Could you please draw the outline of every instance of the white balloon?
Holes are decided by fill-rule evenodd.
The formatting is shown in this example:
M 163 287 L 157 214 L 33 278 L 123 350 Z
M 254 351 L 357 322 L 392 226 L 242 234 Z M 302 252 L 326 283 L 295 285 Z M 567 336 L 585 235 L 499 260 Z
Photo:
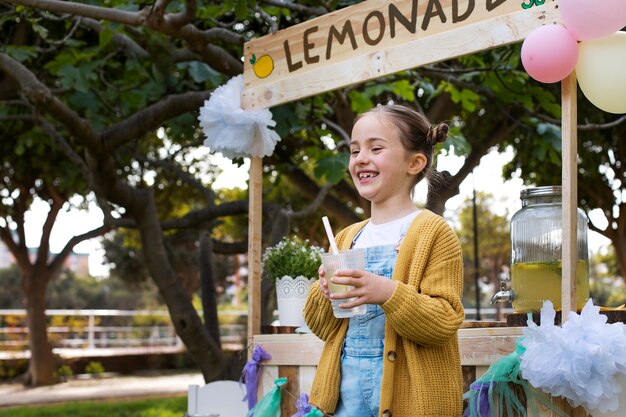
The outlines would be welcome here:
M 576 68 L 576 73 L 580 88 L 589 101 L 599 108 L 607 112 L 621 114 L 626 112 L 626 32 L 617 32 L 606 37 L 582 42 L 579 45 L 579 56 Z

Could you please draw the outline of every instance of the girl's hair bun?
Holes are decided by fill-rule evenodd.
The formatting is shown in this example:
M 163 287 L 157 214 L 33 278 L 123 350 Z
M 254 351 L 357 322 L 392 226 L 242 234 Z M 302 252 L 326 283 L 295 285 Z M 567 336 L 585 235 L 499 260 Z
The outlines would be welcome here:
M 449 127 L 446 123 L 441 123 L 436 126 L 431 127 L 428 133 L 426 138 L 429 143 L 433 146 L 446 140 Z

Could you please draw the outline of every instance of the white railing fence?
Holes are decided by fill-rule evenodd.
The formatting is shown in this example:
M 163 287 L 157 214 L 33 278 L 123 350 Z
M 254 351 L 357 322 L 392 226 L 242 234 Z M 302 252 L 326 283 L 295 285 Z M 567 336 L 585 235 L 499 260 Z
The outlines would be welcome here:
M 68 309 L 50 309 L 45 311 L 49 319 L 48 334 L 54 348 L 77 349 L 93 349 L 141 347 L 182 347 L 182 343 L 176 334 L 167 311 L 148 311 L 93 309 L 76 310 Z M 24 323 L 26 312 L 20 309 L 0 309 L 0 351 L 20 351 L 28 349 L 28 330 Z M 246 334 L 246 323 L 247 311 L 243 310 L 220 311 L 220 318 L 228 317 L 227 322 L 236 324 L 220 324 L 221 343 L 225 349 L 240 350 L 245 346 Z M 480 308 L 481 319 L 486 321 L 495 320 L 496 308 Z M 466 320 L 476 320 L 476 308 L 465 308 Z M 512 309 L 505 309 L 503 313 L 510 313 Z
M 49 338 L 54 348 L 93 349 L 124 347 L 161 347 L 182 346 L 182 342 L 176 334 L 167 311 L 148 311 L 93 309 L 76 310 L 68 309 L 50 309 L 45 311 L 49 320 L 48 327 Z M 28 330 L 24 324 L 26 312 L 20 309 L 0 309 L 0 351 L 20 351 L 28 348 Z M 245 344 L 246 332 L 246 324 L 222 324 L 220 328 L 221 341 L 225 348 L 235 348 Z M 231 316 L 231 321 L 245 322 L 247 310 L 219 312 L 219 316 Z

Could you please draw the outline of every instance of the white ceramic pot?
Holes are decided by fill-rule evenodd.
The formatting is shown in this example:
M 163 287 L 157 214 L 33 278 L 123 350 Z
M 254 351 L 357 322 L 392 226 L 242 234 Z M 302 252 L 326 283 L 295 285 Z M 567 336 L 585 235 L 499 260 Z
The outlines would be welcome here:
M 309 289 L 315 280 L 315 278 L 309 279 L 303 276 L 292 277 L 288 276 L 284 276 L 276 281 L 276 288 L 278 309 L 279 321 L 281 326 L 297 326 L 295 327 L 305 326 L 303 314 L 303 309 L 305 304 Z

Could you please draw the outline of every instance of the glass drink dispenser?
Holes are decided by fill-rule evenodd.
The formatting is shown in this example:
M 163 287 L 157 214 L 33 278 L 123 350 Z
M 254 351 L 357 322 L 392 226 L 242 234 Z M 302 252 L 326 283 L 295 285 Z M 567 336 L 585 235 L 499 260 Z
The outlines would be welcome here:
M 522 208 L 513 215 L 510 226 L 511 238 L 511 291 L 509 295 L 515 312 L 540 311 L 544 300 L 551 300 L 556 310 L 561 307 L 562 215 L 561 186 L 545 186 L 522 190 L 521 194 Z M 586 216 L 581 209 L 577 209 L 577 251 L 576 274 L 576 308 L 580 311 L 589 297 L 589 276 L 587 235 L 588 229 Z

